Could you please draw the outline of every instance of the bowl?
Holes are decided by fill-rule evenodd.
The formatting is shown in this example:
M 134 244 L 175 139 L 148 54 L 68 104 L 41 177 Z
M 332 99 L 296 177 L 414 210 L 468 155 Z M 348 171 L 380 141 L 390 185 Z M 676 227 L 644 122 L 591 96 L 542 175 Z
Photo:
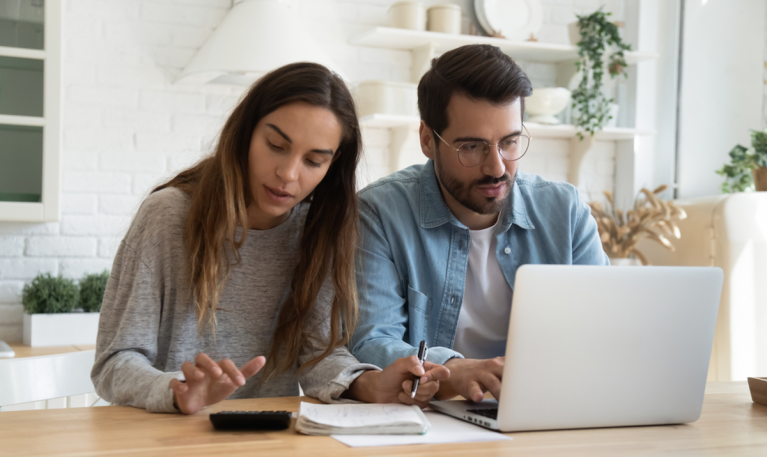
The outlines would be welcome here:
M 570 101 L 571 96 L 571 92 L 564 88 L 556 87 L 550 88 L 541 88 L 533 89 L 533 94 L 525 99 L 525 110 L 530 116 L 527 122 L 532 122 L 544 124 L 556 125 L 561 123 L 555 116 L 564 110 Z

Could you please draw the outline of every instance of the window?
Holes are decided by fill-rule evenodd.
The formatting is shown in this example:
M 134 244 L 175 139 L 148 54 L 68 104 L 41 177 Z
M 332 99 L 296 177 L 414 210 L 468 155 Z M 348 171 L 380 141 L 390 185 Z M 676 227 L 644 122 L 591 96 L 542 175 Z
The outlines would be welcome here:
M 59 193 L 60 107 L 60 34 L 61 2 L 38 0 L 0 0 L 0 221 L 50 221 L 59 219 Z

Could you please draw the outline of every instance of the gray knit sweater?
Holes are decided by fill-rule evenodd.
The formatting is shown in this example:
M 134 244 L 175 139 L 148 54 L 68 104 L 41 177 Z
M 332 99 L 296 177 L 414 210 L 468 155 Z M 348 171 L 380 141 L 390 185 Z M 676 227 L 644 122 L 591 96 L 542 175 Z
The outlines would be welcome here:
M 144 201 L 117 253 L 103 300 L 92 379 L 98 394 L 109 402 L 143 408 L 155 412 L 177 412 L 173 405 L 173 394 L 168 385 L 172 378 L 184 379 L 180 369 L 183 362 L 192 361 L 197 353 L 204 352 L 214 360 L 229 358 L 239 367 L 256 356 L 268 354 L 277 316 L 288 291 L 298 256 L 298 243 L 309 205 L 302 204 L 294 208 L 288 220 L 276 227 L 265 231 L 249 230 L 240 252 L 241 262 L 233 266 L 219 301 L 215 338 L 209 324 L 199 337 L 191 289 L 186 278 L 186 261 L 183 228 L 190 201 L 186 193 L 174 188 L 168 188 L 152 194 Z M 323 348 L 305 347 L 291 370 L 259 384 L 260 372 L 250 379 L 229 398 L 297 396 L 299 381 L 306 394 L 328 402 L 335 401 L 361 373 L 378 367 L 360 363 L 342 346 L 313 367 L 297 373 L 298 366 L 322 352 Z M 329 313 L 333 295 L 332 288 L 327 281 L 318 295 L 309 326 L 317 326 L 327 334 L 329 327 Z

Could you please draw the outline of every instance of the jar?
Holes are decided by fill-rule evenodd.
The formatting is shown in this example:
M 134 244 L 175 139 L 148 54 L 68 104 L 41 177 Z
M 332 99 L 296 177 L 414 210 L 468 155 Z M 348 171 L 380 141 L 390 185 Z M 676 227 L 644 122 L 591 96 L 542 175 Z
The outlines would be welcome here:
M 418 116 L 417 95 L 417 83 L 370 80 L 359 82 L 357 89 L 358 109 L 358 115 L 361 117 L 373 114 L 381 114 L 414 116 Z
M 390 27 L 401 28 L 422 31 L 426 30 L 426 7 L 420 3 L 412 1 L 403 1 L 392 4 L 388 11 L 388 23 Z
M 427 28 L 429 31 L 453 34 L 461 34 L 461 16 L 462 12 L 460 6 L 453 4 L 441 4 L 432 6 L 428 10 L 428 23 Z

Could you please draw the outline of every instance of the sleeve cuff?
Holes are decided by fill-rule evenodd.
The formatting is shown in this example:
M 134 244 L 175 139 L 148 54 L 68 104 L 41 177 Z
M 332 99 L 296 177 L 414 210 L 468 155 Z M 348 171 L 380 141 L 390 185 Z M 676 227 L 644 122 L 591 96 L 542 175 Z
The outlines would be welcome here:
M 365 372 L 370 370 L 381 371 L 380 367 L 370 364 L 363 364 L 361 363 L 352 365 L 346 368 L 337 376 L 324 387 L 315 392 L 311 392 L 307 389 L 306 395 L 317 398 L 325 403 L 359 403 L 358 401 L 340 397 L 359 376 Z
M 149 393 L 146 406 L 146 411 L 157 413 L 181 413 L 174 405 L 174 398 L 173 391 L 169 386 L 170 381 L 173 379 L 185 380 L 182 372 L 170 372 L 159 375 Z
M 435 347 L 433 348 L 429 348 L 426 360 L 432 363 L 443 365 L 449 360 L 453 358 L 458 358 L 463 359 L 464 357 L 459 353 L 451 349 L 444 347 Z

